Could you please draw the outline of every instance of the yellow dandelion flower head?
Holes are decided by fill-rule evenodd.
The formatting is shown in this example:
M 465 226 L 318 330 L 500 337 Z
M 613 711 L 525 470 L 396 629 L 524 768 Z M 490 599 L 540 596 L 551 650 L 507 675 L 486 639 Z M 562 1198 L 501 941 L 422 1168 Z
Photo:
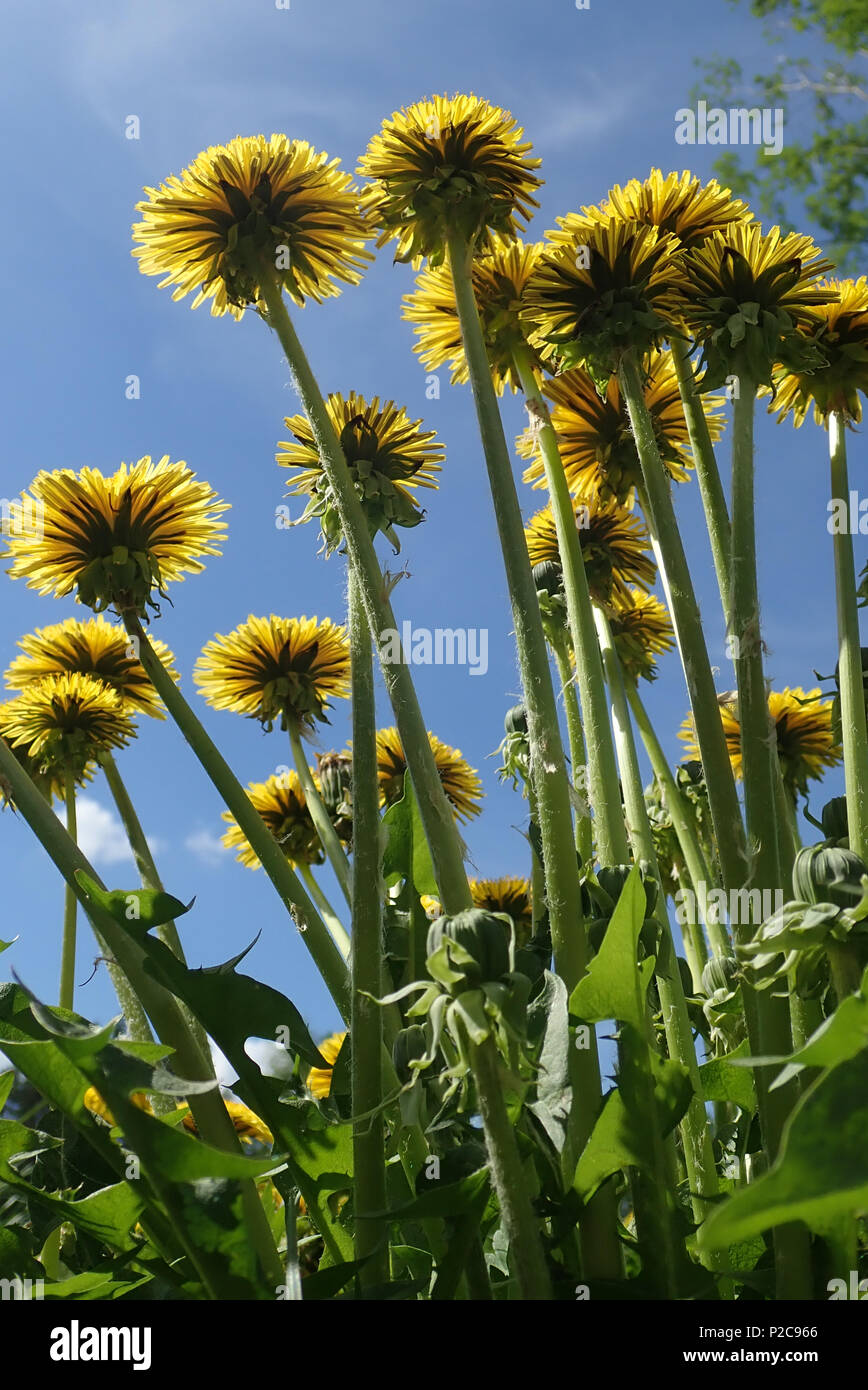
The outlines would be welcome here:
M 68 768 L 77 780 L 81 780 L 87 767 L 97 759 L 100 752 L 124 747 L 136 735 L 136 729 L 128 710 L 115 691 L 94 677 L 74 672 L 47 676 L 29 684 L 19 696 L 4 706 L 3 735 L 11 747 L 23 747 L 44 773 L 53 769 Z
M 674 629 L 666 606 L 655 596 L 638 589 L 631 589 L 628 601 L 616 600 L 609 616 L 613 639 L 623 672 L 629 681 L 636 682 L 640 676 L 650 681 L 656 678 L 657 671 L 656 658 L 672 650 L 675 645 Z
M 469 883 L 474 907 L 493 913 L 505 913 L 513 919 L 517 945 L 522 946 L 530 939 L 532 928 L 532 908 L 531 885 L 529 879 L 520 877 L 502 877 L 494 880 L 482 879 L 471 879 Z
M 273 1135 L 269 1128 L 254 1112 L 241 1102 L 224 1098 L 224 1104 L 237 1134 L 242 1141 L 250 1142 L 254 1141 L 267 1145 L 273 1144 Z M 199 1131 L 192 1113 L 188 1109 L 182 1120 L 183 1128 L 197 1136 Z
M 14 690 L 23 690 L 32 682 L 48 675 L 72 672 L 94 676 L 115 691 L 129 708 L 161 719 L 165 718 L 164 708 L 143 668 L 125 631 L 100 616 L 82 622 L 73 618 L 37 630 L 18 640 L 22 655 L 15 658 L 6 672 L 6 686 Z M 174 665 L 174 657 L 168 647 L 158 639 L 151 639 L 151 645 L 173 680 L 178 683 L 180 676 Z
M 334 1065 L 337 1060 L 344 1041 L 347 1036 L 347 1032 L 339 1032 L 329 1036 L 325 1040 L 318 1044 L 318 1049 L 324 1059 L 331 1064 L 328 1068 L 311 1067 L 307 1077 L 307 1086 L 311 1093 L 318 1099 L 327 1099 L 330 1093 Z
M 389 400 L 381 406 L 378 396 L 369 402 L 355 392 L 346 397 L 334 392 L 327 399 L 327 411 L 341 444 L 358 495 L 368 519 L 374 529 L 383 531 L 399 549 L 393 527 L 414 527 L 424 519 L 424 512 L 414 494 L 416 488 L 435 488 L 445 453 L 434 432 L 421 430 L 421 420 L 411 420 L 405 410 Z M 310 500 L 301 521 L 319 517 L 325 548 L 329 552 L 342 542 L 343 535 L 335 497 L 322 466 L 314 432 L 306 415 L 296 415 L 283 421 L 294 439 L 278 443 L 277 463 L 294 471 L 288 495 L 307 495 Z
M 176 301 L 195 291 L 193 308 L 210 299 L 212 315 L 230 314 L 240 320 L 246 305 L 259 303 L 262 294 L 257 259 L 267 264 L 298 306 L 310 298 L 318 302 L 340 293 L 338 282 L 355 285 L 372 256 L 364 247 L 372 232 L 358 206 L 357 191 L 350 174 L 340 169 L 338 160 L 315 150 L 307 143 L 278 134 L 236 138 L 203 151 L 179 176 L 172 175 L 158 188 L 145 188 L 146 200 L 136 204 L 143 220 L 133 226 L 134 254 L 144 275 L 163 275 L 159 288 L 171 285 Z
M 31 756 L 26 745 L 12 747 L 9 738 L 9 731 L 17 722 L 17 699 L 0 704 L 0 737 L 6 741 L 11 753 L 44 798 L 50 802 L 64 799 L 66 792 L 66 769 L 59 763 L 46 764 L 42 758 Z M 77 785 L 83 786 L 92 781 L 95 774 L 96 766 L 92 761 L 72 771 Z M 0 807 L 15 806 L 15 799 L 8 781 L 0 775 Z
M 630 583 L 647 590 L 655 581 L 655 565 L 650 553 L 650 541 L 646 527 L 639 516 L 617 503 L 591 499 L 573 503 L 574 512 L 591 595 L 599 602 L 609 604 L 618 596 L 626 605 L 630 600 Z M 532 567 L 547 562 L 561 563 L 554 518 L 550 504 L 534 515 L 525 527 L 525 535 Z
M 544 383 L 543 390 L 550 403 L 550 413 L 570 491 L 580 499 L 599 497 L 628 505 L 643 477 L 627 408 L 616 377 L 610 379 L 602 396 L 597 390 L 594 381 L 582 367 L 575 367 Z M 671 352 L 651 351 L 644 377 L 644 394 L 662 461 L 673 481 L 686 482 L 692 463 L 688 429 Z M 533 460 L 523 477 L 536 488 L 546 487 L 546 475 L 540 448 L 539 431 L 530 426 L 516 442 L 519 455 Z M 719 439 L 724 429 L 723 398 L 707 393 L 701 398 L 711 440 Z
M 325 711 L 329 708 L 329 697 L 344 697 L 348 694 L 349 668 L 349 646 L 345 629 L 328 619 L 306 618 L 258 617 L 251 615 L 228 635 L 217 634 L 203 649 L 194 669 L 194 680 L 204 698 L 214 709 L 229 710 L 259 720 L 268 731 L 278 719 L 283 730 L 294 726 L 309 732 L 317 721 L 328 722 Z
M 166 597 L 165 585 L 204 570 L 199 556 L 221 554 L 216 545 L 223 542 L 227 524 L 218 518 L 229 507 L 181 461 L 172 463 L 166 455 L 156 465 L 148 455 L 129 467 L 124 463 L 108 478 L 96 469 L 42 471 L 20 501 L 12 504 L 5 556 L 13 561 L 9 573 L 43 594 L 63 597 L 75 590 L 78 601 L 99 612 L 111 607 L 120 614 L 129 610 L 143 615 L 148 605 L 158 609 L 152 591 Z M 17 527 L 17 518 L 37 506 L 42 524 L 31 530 Z
M 508 386 L 514 393 L 522 388 L 514 363 L 514 347 L 526 339 L 519 317 L 524 289 L 544 250 L 543 243 L 530 244 L 494 238 L 492 249 L 474 260 L 472 266 L 472 282 L 495 387 L 500 396 Z M 449 364 L 452 384 L 465 384 L 469 379 L 451 272 L 447 264 L 423 270 L 417 278 L 415 291 L 404 299 L 404 319 L 412 323 L 418 339 L 415 349 L 426 369 L 432 372 L 445 363 Z M 540 354 L 531 348 L 536 365 L 541 366 Z
M 842 763 L 843 751 L 833 726 L 833 701 L 824 699 L 819 688 L 806 691 L 799 687 L 770 692 L 768 699 L 770 717 L 774 726 L 778 756 L 784 781 L 791 789 L 805 792 L 808 780 L 820 780 L 827 769 Z M 722 701 L 720 708 L 729 758 L 736 777 L 741 778 L 743 774 L 740 726 L 736 700 Z M 700 756 L 692 715 L 688 715 L 678 736 L 687 743 L 689 754 L 694 757 Z
M 772 375 L 774 394 L 768 410 L 778 410 L 778 420 L 782 421 L 791 413 L 796 427 L 802 424 L 813 402 L 816 423 L 825 424 L 832 411 L 840 411 L 848 422 L 859 423 L 862 417 L 861 393 L 868 396 L 868 278 L 863 276 L 858 279 L 831 280 L 818 283 L 818 291 L 834 290 L 835 298 L 815 309 L 817 330 L 816 345 L 825 360 L 813 370 L 797 372 L 776 365 Z
M 82 1099 L 85 1107 L 89 1112 L 97 1116 L 113 1127 L 115 1122 L 113 1115 L 107 1104 L 99 1092 L 95 1087 L 89 1086 Z M 153 1108 L 145 1092 L 135 1092 L 130 1095 L 129 1099 L 136 1107 L 149 1114 L 153 1114 Z
M 654 168 L 645 180 L 631 179 L 624 185 L 614 185 L 600 207 L 584 207 L 581 212 L 590 219 L 605 219 L 613 214 L 626 221 L 632 220 L 657 227 L 675 236 L 682 247 L 698 245 L 714 232 L 723 230 L 735 222 L 751 221 L 754 215 L 746 203 L 732 197 L 731 191 L 713 179 L 704 185 L 700 178 L 687 170 L 663 175 L 660 169 Z
M 583 363 L 602 392 L 625 350 L 636 349 L 642 356 L 653 346 L 660 346 L 676 315 L 677 295 L 683 280 L 679 245 L 675 237 L 657 227 L 598 211 L 593 218 L 571 214 L 558 220 L 558 229 L 547 233 L 546 249 L 525 288 L 523 317 L 533 330 L 531 340 L 547 358 L 554 358 L 562 370 Z
M 248 798 L 281 848 L 290 865 L 319 864 L 324 861 L 323 850 L 298 777 L 294 769 L 285 768 L 262 783 L 250 783 L 247 788 Z M 230 826 L 221 839 L 225 848 L 237 850 L 236 860 L 252 870 L 261 867 L 260 861 L 231 812 L 223 811 L 222 818 Z
M 764 234 L 760 224 L 741 222 L 712 234 L 706 241 L 684 253 L 684 281 L 679 298 L 684 323 L 703 346 L 704 389 L 718 387 L 730 374 L 757 383 L 770 383 L 772 363 L 778 361 L 793 368 L 809 368 L 823 361 L 811 340 L 820 325 L 817 309 L 834 298 L 834 291 L 820 286 L 819 278 L 833 268 L 810 238 L 796 233 L 783 234 L 777 225 Z
M 378 245 L 397 239 L 396 260 L 420 263 L 423 256 L 441 260 L 449 230 L 454 229 L 480 250 L 490 246 L 493 232 L 510 238 L 518 229 L 520 220 L 527 223 L 538 204 L 534 196 L 542 181 L 535 172 L 542 161 L 530 155 L 531 146 L 510 113 L 472 94 L 439 95 L 394 112 L 372 139 L 359 165 L 359 174 L 372 181 L 362 194 L 361 207 L 381 229 Z
M 481 812 L 482 785 L 478 773 L 466 761 L 459 750 L 447 745 L 429 731 L 428 738 L 443 788 L 458 821 L 467 821 Z M 376 739 L 378 774 L 381 804 L 388 806 L 400 800 L 404 792 L 404 778 L 407 766 L 398 730 L 393 727 L 377 731 Z

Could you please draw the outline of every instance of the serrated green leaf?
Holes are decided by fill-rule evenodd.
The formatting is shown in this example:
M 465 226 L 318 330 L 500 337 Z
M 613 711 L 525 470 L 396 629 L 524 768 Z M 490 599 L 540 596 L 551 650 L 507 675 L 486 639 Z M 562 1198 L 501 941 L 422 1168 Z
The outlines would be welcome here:
M 746 1039 L 731 1053 L 723 1057 L 711 1059 L 699 1068 L 702 1098 L 706 1101 L 729 1102 L 736 1104 L 749 1113 L 756 1109 L 756 1095 L 752 1073 L 733 1063 L 748 1056 L 750 1048 Z
M 195 898 L 186 904 L 164 891 L 139 888 L 130 890 L 104 890 L 82 870 L 76 870 L 75 876 L 87 899 L 108 913 L 117 924 L 136 935 L 142 935 L 154 928 L 182 916 L 192 908 Z
M 606 930 L 600 950 L 590 963 L 587 973 L 571 993 L 569 1008 L 572 1015 L 588 1023 L 613 1018 L 631 1025 L 640 1033 L 644 1031 L 647 989 L 654 969 L 654 960 L 650 957 L 638 962 L 638 942 L 646 911 L 646 897 L 638 866 L 634 866 L 626 881 Z

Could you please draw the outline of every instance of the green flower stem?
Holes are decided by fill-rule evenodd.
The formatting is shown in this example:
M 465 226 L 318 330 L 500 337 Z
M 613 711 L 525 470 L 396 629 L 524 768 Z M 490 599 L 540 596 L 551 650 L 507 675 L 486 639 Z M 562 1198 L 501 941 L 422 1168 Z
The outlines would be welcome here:
M 304 862 L 297 865 L 299 876 L 304 883 L 342 957 L 348 961 L 350 953 L 350 938 L 342 922 L 317 881 L 310 866 Z
M 868 862 L 868 729 L 866 718 L 853 545 L 850 534 L 836 531 L 833 537 L 839 650 L 839 677 L 849 838 L 850 848 Z M 841 412 L 833 410 L 828 423 L 831 472 L 831 496 L 846 501 L 849 515 L 849 490 L 846 447 L 845 420 Z
M 59 1002 L 61 1007 L 72 1010 L 74 999 L 77 928 L 77 899 L 74 891 L 67 882 L 64 894 L 64 915 Z M 67 832 L 73 841 L 77 842 L 77 830 L 75 776 L 71 768 L 66 767 L 64 777 Z
M 644 483 L 642 503 L 649 529 L 657 541 L 658 559 L 664 561 L 661 573 L 670 601 L 671 611 L 685 674 L 708 791 L 710 809 L 718 845 L 725 888 L 740 888 L 747 877 L 748 865 L 744 829 L 726 745 L 717 697 L 698 607 L 672 501 L 669 482 L 659 454 L 652 423 L 644 397 L 638 368 L 632 353 L 626 353 L 621 362 L 620 381 L 638 448 Z
M 587 754 L 588 796 L 594 815 L 593 825 L 599 862 L 608 865 L 627 862 L 629 857 L 611 728 L 609 724 L 603 669 L 596 637 L 592 607 L 576 521 L 557 440 L 526 342 L 515 346 L 513 356 L 527 402 L 540 423 L 539 442 L 556 530 L 562 565 L 569 626 L 573 646 Z M 523 533 L 515 545 L 521 544 L 521 554 L 527 553 Z
M 126 834 L 143 888 L 164 892 L 164 887 L 143 830 L 112 753 L 107 749 L 100 754 L 99 759 Z M 155 928 L 155 934 L 182 962 L 186 963 L 181 941 L 175 922 L 168 922 Z M 180 1006 L 190 1028 L 197 1038 L 203 1057 L 213 1066 L 206 1033 L 193 1013 L 181 1002 Z M 161 1098 L 155 1096 L 154 1103 L 157 1110 L 162 1103 Z
M 289 315 L 272 267 L 264 257 L 256 267 L 270 325 L 279 337 L 304 408 L 312 425 L 326 476 L 335 497 L 351 567 L 359 581 L 371 632 L 375 635 L 398 628 L 388 595 L 388 587 L 378 562 L 365 515 L 321 393 Z M 383 680 L 391 702 L 431 853 L 441 901 L 447 913 L 455 913 L 473 905 L 464 867 L 464 848 L 439 776 L 408 666 L 401 662 L 382 662 Z
M 102 887 L 100 878 L 7 747 L 0 738 L 0 773 L 11 787 L 14 804 L 64 878 L 89 917 L 103 955 L 113 958 L 114 970 L 112 977 L 128 1022 L 144 1010 L 153 1022 L 159 1041 L 174 1049 L 173 1064 L 186 1080 L 213 1079 L 212 1059 L 204 1057 L 174 996 L 155 981 L 147 971 L 145 951 L 108 913 L 90 903 L 74 875 L 78 869 Z M 236 1132 L 218 1090 L 188 1097 L 190 1109 L 204 1141 L 231 1153 L 242 1151 Z M 244 1204 L 251 1237 L 267 1277 L 281 1283 L 280 1260 L 254 1183 L 245 1183 Z M 132 1036 L 152 1041 L 153 1037 L 145 1019 Z M 144 640 L 142 644 L 142 661 L 147 671 Z M 164 668 L 147 645 L 153 659 Z
M 449 237 L 449 258 L 458 313 L 507 578 L 527 716 L 532 778 L 537 800 L 549 912 L 557 967 L 570 991 L 585 971 L 586 956 L 568 780 L 546 642 L 528 554 L 520 508 L 472 284 L 472 250 L 457 230 Z
M 709 1123 L 704 1104 L 695 1046 L 668 916 L 662 906 L 664 898 L 647 810 L 623 677 L 608 618 L 598 606 L 594 612 L 612 706 L 612 715 L 627 817 L 635 860 L 649 861 L 659 885 L 658 907 L 655 914 L 661 929 L 655 971 L 669 1055 L 687 1068 L 694 1094 L 680 1126 L 694 1219 L 701 1222 L 709 1213 L 709 1200 L 716 1196 L 719 1190 Z
M 694 815 L 672 772 L 636 685 L 626 682 L 627 697 L 654 773 L 663 793 L 664 802 L 673 824 L 683 856 L 688 875 L 692 883 L 698 908 L 702 902 L 700 883 L 710 889 L 718 886 L 698 837 Z M 727 929 L 715 908 L 706 909 L 704 921 L 714 956 L 729 956 L 733 952 Z M 704 964 L 709 953 L 698 921 L 690 924 L 694 947 L 699 960 Z
M 125 615 L 126 631 L 137 640 L 141 663 L 169 712 L 242 830 L 291 916 L 303 928 L 302 936 L 342 1016 L 347 1020 L 349 1012 L 347 967 L 321 918 L 278 845 L 225 760 L 155 653 L 137 615 L 128 611 Z
M 298 727 L 290 723 L 289 734 L 291 749 L 296 770 L 305 796 L 305 800 L 321 843 L 348 905 L 352 903 L 352 875 L 347 858 L 334 826 L 313 779 L 302 744 Z
M 572 783 L 578 797 L 585 800 L 587 774 L 586 769 L 586 753 L 579 701 L 570 661 L 567 637 L 565 633 L 551 642 L 561 683 L 567 727 Z M 584 814 L 575 806 L 576 846 L 584 866 L 590 866 L 593 858 L 593 830 L 590 814 Z
M 689 345 L 683 337 L 672 337 L 670 344 L 706 519 L 714 564 L 725 621 L 729 622 L 731 529 L 727 503 L 706 419 L 691 362 Z
M 858 950 L 856 947 L 846 942 L 834 942 L 830 940 L 826 943 L 826 952 L 831 969 L 832 981 L 840 1003 L 849 995 L 860 992 L 863 971 Z
M 376 738 L 376 715 L 371 635 L 357 577 L 351 573 L 349 583 L 349 630 L 351 669 L 353 766 L 352 783 L 354 863 L 352 902 L 353 939 L 351 978 L 351 1087 L 353 1116 L 369 1116 L 353 1122 L 355 1242 L 355 1259 L 367 1261 L 358 1277 L 362 1288 L 385 1284 L 389 1277 L 388 1224 L 367 1214 L 387 1209 L 384 1127 L 381 1114 L 372 1114 L 382 1103 L 383 1016 L 374 1000 L 382 986 L 384 965 L 381 896 L 381 850 Z
M 105 749 L 98 757 L 126 834 L 143 887 L 150 890 L 163 891 L 164 887 L 147 840 L 112 753 Z M 175 922 L 170 922 L 155 928 L 155 934 L 182 962 L 186 963 L 182 944 Z
M 499 1201 L 504 1227 L 509 1238 L 510 1259 L 515 1270 L 521 1297 L 526 1300 L 550 1301 L 553 1296 L 536 1218 L 533 1211 L 512 1124 L 506 1108 L 500 1071 L 500 1057 L 493 1038 L 490 1033 L 481 1044 L 468 1043 L 494 1187 Z
M 775 826 L 778 809 L 772 751 L 774 743 L 763 664 L 756 563 L 753 430 L 756 383 L 743 377 L 733 404 L 732 505 L 732 545 L 730 614 L 737 686 L 746 818 L 752 865 L 751 886 L 773 890 L 782 887 L 781 870 Z
M 763 662 L 757 578 L 754 484 L 754 424 L 756 383 L 743 375 L 733 402 L 732 460 L 732 530 L 730 624 L 734 644 L 746 816 L 750 858 L 750 887 L 775 891 L 783 887 L 776 829 L 778 811 L 773 764 L 775 740 L 770 718 Z M 811 1278 L 809 1238 L 804 1227 L 790 1224 L 776 1228 L 774 1239 L 778 1298 L 810 1297 Z M 764 1144 L 771 1163 L 779 1153 L 784 1126 L 800 1091 L 796 1080 L 771 1091 L 767 1069 L 759 1068 L 756 1072 Z M 786 1055 L 793 1049 L 788 1001 L 763 992 L 756 1001 L 756 1041 L 760 1055 Z
M 784 783 L 780 761 L 774 752 L 772 758 L 772 773 L 777 814 L 778 848 L 781 882 L 786 898 L 791 882 L 793 865 L 798 851 L 802 846 L 797 824 L 795 795 Z
M 528 725 L 532 781 L 538 814 L 546 892 L 556 968 L 570 993 L 586 970 L 587 953 L 568 779 L 542 620 L 528 554 L 520 508 L 472 284 L 472 250 L 456 230 L 449 237 L 449 257 L 456 303 L 508 583 Z M 574 1097 L 564 1161 L 576 1160 L 593 1128 L 602 1089 L 596 1047 L 584 1050 L 570 1049 Z M 588 1272 L 605 1269 L 615 1278 L 621 1262 L 614 1239 L 607 1237 L 599 1212 L 613 1209 L 614 1195 L 604 1190 L 601 1202 L 581 1233 Z M 555 483 L 561 517 L 568 509 L 570 526 L 578 544 L 573 512 L 564 480 L 562 489 Z M 590 745 L 596 727 L 585 709 L 585 727 Z M 611 817 L 611 807 L 597 803 L 595 813 L 603 819 Z M 600 853 L 619 847 L 602 843 L 598 827 Z M 588 690 L 594 708 L 598 708 L 598 691 Z

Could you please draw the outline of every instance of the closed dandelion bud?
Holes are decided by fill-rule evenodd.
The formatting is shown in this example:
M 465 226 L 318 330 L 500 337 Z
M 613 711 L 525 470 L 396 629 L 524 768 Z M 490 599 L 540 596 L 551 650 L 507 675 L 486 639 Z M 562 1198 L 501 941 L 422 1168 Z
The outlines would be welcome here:
M 552 597 L 560 595 L 563 591 L 563 576 L 561 566 L 553 561 L 547 560 L 535 565 L 532 572 L 535 586 L 538 592 L 542 591 Z
M 416 1024 L 400 1030 L 394 1040 L 392 1054 L 396 1073 L 400 1082 L 405 1085 L 414 1079 L 416 1071 L 409 1066 L 411 1062 L 422 1058 L 427 1053 L 427 1038 L 424 1026 Z
M 733 988 L 740 969 L 739 963 L 736 957 L 714 957 L 705 964 L 702 973 L 701 980 L 702 988 L 705 994 L 710 997 L 719 991 L 729 991 Z
M 508 711 L 504 721 L 504 726 L 506 734 L 527 734 L 528 728 L 526 707 L 522 704 L 517 704 Z
M 444 984 L 455 994 L 498 980 L 510 972 L 510 958 L 508 928 L 502 919 L 481 909 L 469 909 L 450 917 L 440 917 L 430 925 L 427 941 L 427 965 L 432 977 Z
M 823 832 L 827 840 L 839 842 L 848 839 L 849 831 L 846 797 L 840 796 L 831 799 L 824 807 L 821 814 L 821 821 Z
M 868 867 L 860 857 L 848 849 L 831 846 L 813 846 L 798 852 L 793 868 L 793 887 L 796 898 L 809 903 L 831 903 L 842 909 L 853 908 L 862 895 L 861 878 L 868 873 Z
M 349 754 L 332 752 L 317 756 L 318 769 L 322 799 L 331 816 L 337 814 L 347 800 L 352 776 L 352 760 Z

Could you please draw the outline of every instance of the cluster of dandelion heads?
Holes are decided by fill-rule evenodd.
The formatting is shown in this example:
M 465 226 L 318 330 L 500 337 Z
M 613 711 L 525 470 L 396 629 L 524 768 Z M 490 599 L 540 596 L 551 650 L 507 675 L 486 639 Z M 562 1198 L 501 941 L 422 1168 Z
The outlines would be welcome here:
M 524 318 L 531 331 L 531 341 L 547 359 L 554 359 L 562 369 L 583 363 L 602 393 L 625 351 L 633 349 L 642 356 L 669 334 L 677 314 L 677 293 L 684 285 L 677 238 L 653 226 L 600 213 L 594 219 L 571 214 L 559 220 L 559 229 L 547 233 L 546 248 L 524 290 Z
M 611 500 L 626 505 L 642 482 L 641 468 L 627 408 L 616 377 L 610 378 L 602 395 L 585 368 L 575 367 L 543 383 L 543 392 L 549 401 L 552 425 L 556 434 L 568 486 L 575 498 Z M 643 390 L 662 461 L 671 480 L 686 482 L 692 463 L 688 429 L 671 352 L 651 351 L 644 374 Z M 515 442 L 520 457 L 533 459 L 523 479 L 539 489 L 547 485 L 538 432 L 530 427 Z M 724 431 L 723 398 L 709 393 L 701 397 L 711 440 L 718 440 Z
M 675 636 L 673 626 L 666 606 L 654 595 L 634 587 L 629 593 L 627 601 L 617 595 L 608 614 L 613 641 L 625 678 L 635 685 L 641 677 L 652 682 L 657 676 L 657 658 L 675 648 Z
M 818 282 L 832 267 L 809 237 L 794 233 L 783 235 L 777 226 L 764 233 L 759 224 L 741 222 L 717 233 L 684 253 L 684 274 L 680 309 L 684 323 L 702 346 L 703 389 L 715 389 L 731 376 L 771 385 L 772 365 L 779 362 L 795 370 L 809 370 L 822 364 L 822 355 L 813 340 L 822 322 L 816 311 L 835 298 L 834 291 Z
M 346 630 L 327 619 L 308 618 L 250 617 L 227 635 L 218 634 L 203 649 L 194 669 L 194 680 L 201 694 L 213 708 L 232 711 L 260 721 L 267 731 L 278 721 L 282 729 L 295 728 L 310 733 L 317 722 L 328 722 L 326 714 L 331 699 L 348 696 L 350 663 Z
M 827 769 L 840 765 L 843 758 L 843 749 L 833 723 L 833 702 L 823 698 L 819 688 L 807 691 L 799 687 L 787 687 L 780 691 L 770 691 L 768 699 L 769 711 L 775 733 L 777 754 L 785 784 L 794 792 L 805 792 L 808 780 L 820 780 Z M 724 700 L 720 706 L 728 753 L 734 774 L 739 778 L 743 775 L 740 725 L 736 701 Z M 691 714 L 685 720 L 678 736 L 684 740 L 692 757 L 700 755 Z
M 832 412 L 839 411 L 850 424 L 861 422 L 862 415 L 860 393 L 868 396 L 868 279 L 863 276 L 856 280 L 851 279 L 822 281 L 817 286 L 818 291 L 835 293 L 833 299 L 816 307 L 814 314 L 816 329 L 814 341 L 823 358 L 823 364 L 810 371 L 791 371 L 779 364 L 772 372 L 773 400 L 769 409 L 778 411 L 779 422 L 792 413 L 794 425 L 801 426 L 812 403 L 817 424 L 825 424 Z
M 491 250 L 474 259 L 471 272 L 473 288 L 496 391 L 501 396 L 507 388 L 515 392 L 522 388 L 514 363 L 515 347 L 526 342 L 520 314 L 524 289 L 543 252 L 543 243 L 530 244 L 494 238 Z M 413 324 L 418 339 L 415 350 L 427 370 L 433 371 L 448 362 L 452 384 L 465 384 L 470 379 L 455 298 L 452 275 L 448 264 L 422 270 L 416 281 L 416 290 L 404 299 L 403 318 Z M 543 360 L 535 349 L 531 349 L 534 364 L 540 368 Z
M 574 503 L 574 512 L 590 593 L 596 601 L 609 605 L 616 596 L 625 604 L 630 602 L 630 585 L 637 585 L 646 590 L 653 585 L 656 572 L 647 529 L 640 517 L 628 508 L 615 503 L 590 500 Z M 560 555 L 555 521 L 550 504 L 535 514 L 525 526 L 525 538 L 532 567 L 549 562 L 560 565 Z
M 372 532 L 382 531 L 399 550 L 395 527 L 416 527 L 425 516 L 415 494 L 418 488 L 434 489 L 446 453 L 433 432 L 421 430 L 421 420 L 411 420 L 404 409 L 389 400 L 382 405 L 376 396 L 369 402 L 355 392 L 346 397 L 333 392 L 326 402 L 327 411 L 340 441 L 350 474 Z M 288 494 L 307 496 L 309 500 L 301 521 L 318 518 L 326 552 L 332 552 L 344 538 L 337 503 L 321 461 L 314 430 L 305 414 L 286 418 L 284 423 L 294 438 L 278 444 L 277 463 L 293 472 Z
M 270 777 L 265 783 L 250 783 L 246 790 L 249 799 L 292 867 L 324 863 L 324 853 L 299 779 L 295 771 L 288 769 Z M 247 868 L 256 869 L 261 866 L 258 858 L 231 812 L 223 811 L 222 818 L 230 826 L 221 839 L 226 848 L 237 850 L 236 859 Z
M 229 506 L 182 462 L 172 463 L 166 455 L 155 464 L 148 455 L 129 467 L 124 463 L 109 477 L 92 468 L 40 472 L 20 501 L 13 504 L 12 513 L 38 505 L 43 520 L 40 530 L 16 535 L 14 523 L 7 533 L 6 558 L 13 560 L 9 573 L 44 595 L 63 597 L 74 591 L 81 603 L 99 613 L 107 609 L 144 616 L 148 606 L 158 608 L 154 593 L 166 598 L 166 585 L 204 569 L 200 556 L 221 554 L 217 546 L 225 540 L 226 524 L 219 517 Z
M 84 782 L 101 753 L 126 746 L 137 732 L 128 708 L 116 692 L 94 677 L 75 672 L 45 676 L 28 684 L 21 694 L 1 707 L 0 732 L 12 749 L 23 748 L 42 776 L 53 778 L 55 786 L 67 770 L 78 783 Z
M 92 676 L 113 690 L 130 709 L 160 719 L 166 718 L 164 708 L 124 630 L 100 616 L 81 622 L 73 618 L 39 629 L 21 638 L 17 644 L 23 653 L 13 660 L 5 674 L 7 688 L 21 691 L 43 677 L 66 672 Z M 151 646 L 175 683 L 180 680 L 172 652 L 160 639 L 151 639 Z
M 435 264 L 442 261 L 449 231 L 458 231 L 467 244 L 474 243 L 479 251 L 492 246 L 492 233 L 511 238 L 519 229 L 520 221 L 527 223 L 538 204 L 534 196 L 542 182 L 535 172 L 542 162 L 530 154 L 531 147 L 510 113 L 472 95 L 436 96 L 395 112 L 371 140 L 359 166 L 359 174 L 370 181 L 361 198 L 362 209 L 380 229 L 378 245 L 397 240 L 396 260 L 418 264 L 425 255 Z
M 614 186 L 600 206 L 582 207 L 582 214 L 589 219 L 604 221 L 614 215 L 624 221 L 633 221 L 652 226 L 675 237 L 680 247 L 692 247 L 700 244 L 715 232 L 722 231 L 735 223 L 753 221 L 753 214 L 746 203 L 732 197 L 730 189 L 721 187 L 714 178 L 705 184 L 688 170 L 663 175 L 656 167 L 645 180 L 632 179 L 625 184 Z
M 174 286 L 174 300 L 195 292 L 192 308 L 210 299 L 212 315 L 229 313 L 240 319 L 246 305 L 257 305 L 262 298 L 260 263 L 265 262 L 297 305 L 340 294 L 339 282 L 356 285 L 372 255 L 364 247 L 372 232 L 360 209 L 353 177 L 307 143 L 279 135 L 236 138 L 203 151 L 179 176 L 171 176 L 158 188 L 146 188 L 147 199 L 136 206 L 143 219 L 133 227 L 134 256 L 144 274 L 164 276 L 159 287 Z
M 315 1098 L 322 1100 L 327 1099 L 330 1094 L 334 1064 L 336 1063 L 344 1042 L 347 1036 L 346 1032 L 339 1032 L 329 1036 L 317 1045 L 321 1056 L 330 1064 L 327 1068 L 312 1067 L 307 1074 L 306 1083 L 309 1090 Z
M 466 761 L 459 750 L 448 745 L 429 732 L 429 742 L 444 791 L 458 821 L 467 821 L 480 813 L 483 790 L 478 773 Z M 403 798 L 407 764 L 397 727 L 377 730 L 376 741 L 378 780 L 381 804 L 388 807 Z

